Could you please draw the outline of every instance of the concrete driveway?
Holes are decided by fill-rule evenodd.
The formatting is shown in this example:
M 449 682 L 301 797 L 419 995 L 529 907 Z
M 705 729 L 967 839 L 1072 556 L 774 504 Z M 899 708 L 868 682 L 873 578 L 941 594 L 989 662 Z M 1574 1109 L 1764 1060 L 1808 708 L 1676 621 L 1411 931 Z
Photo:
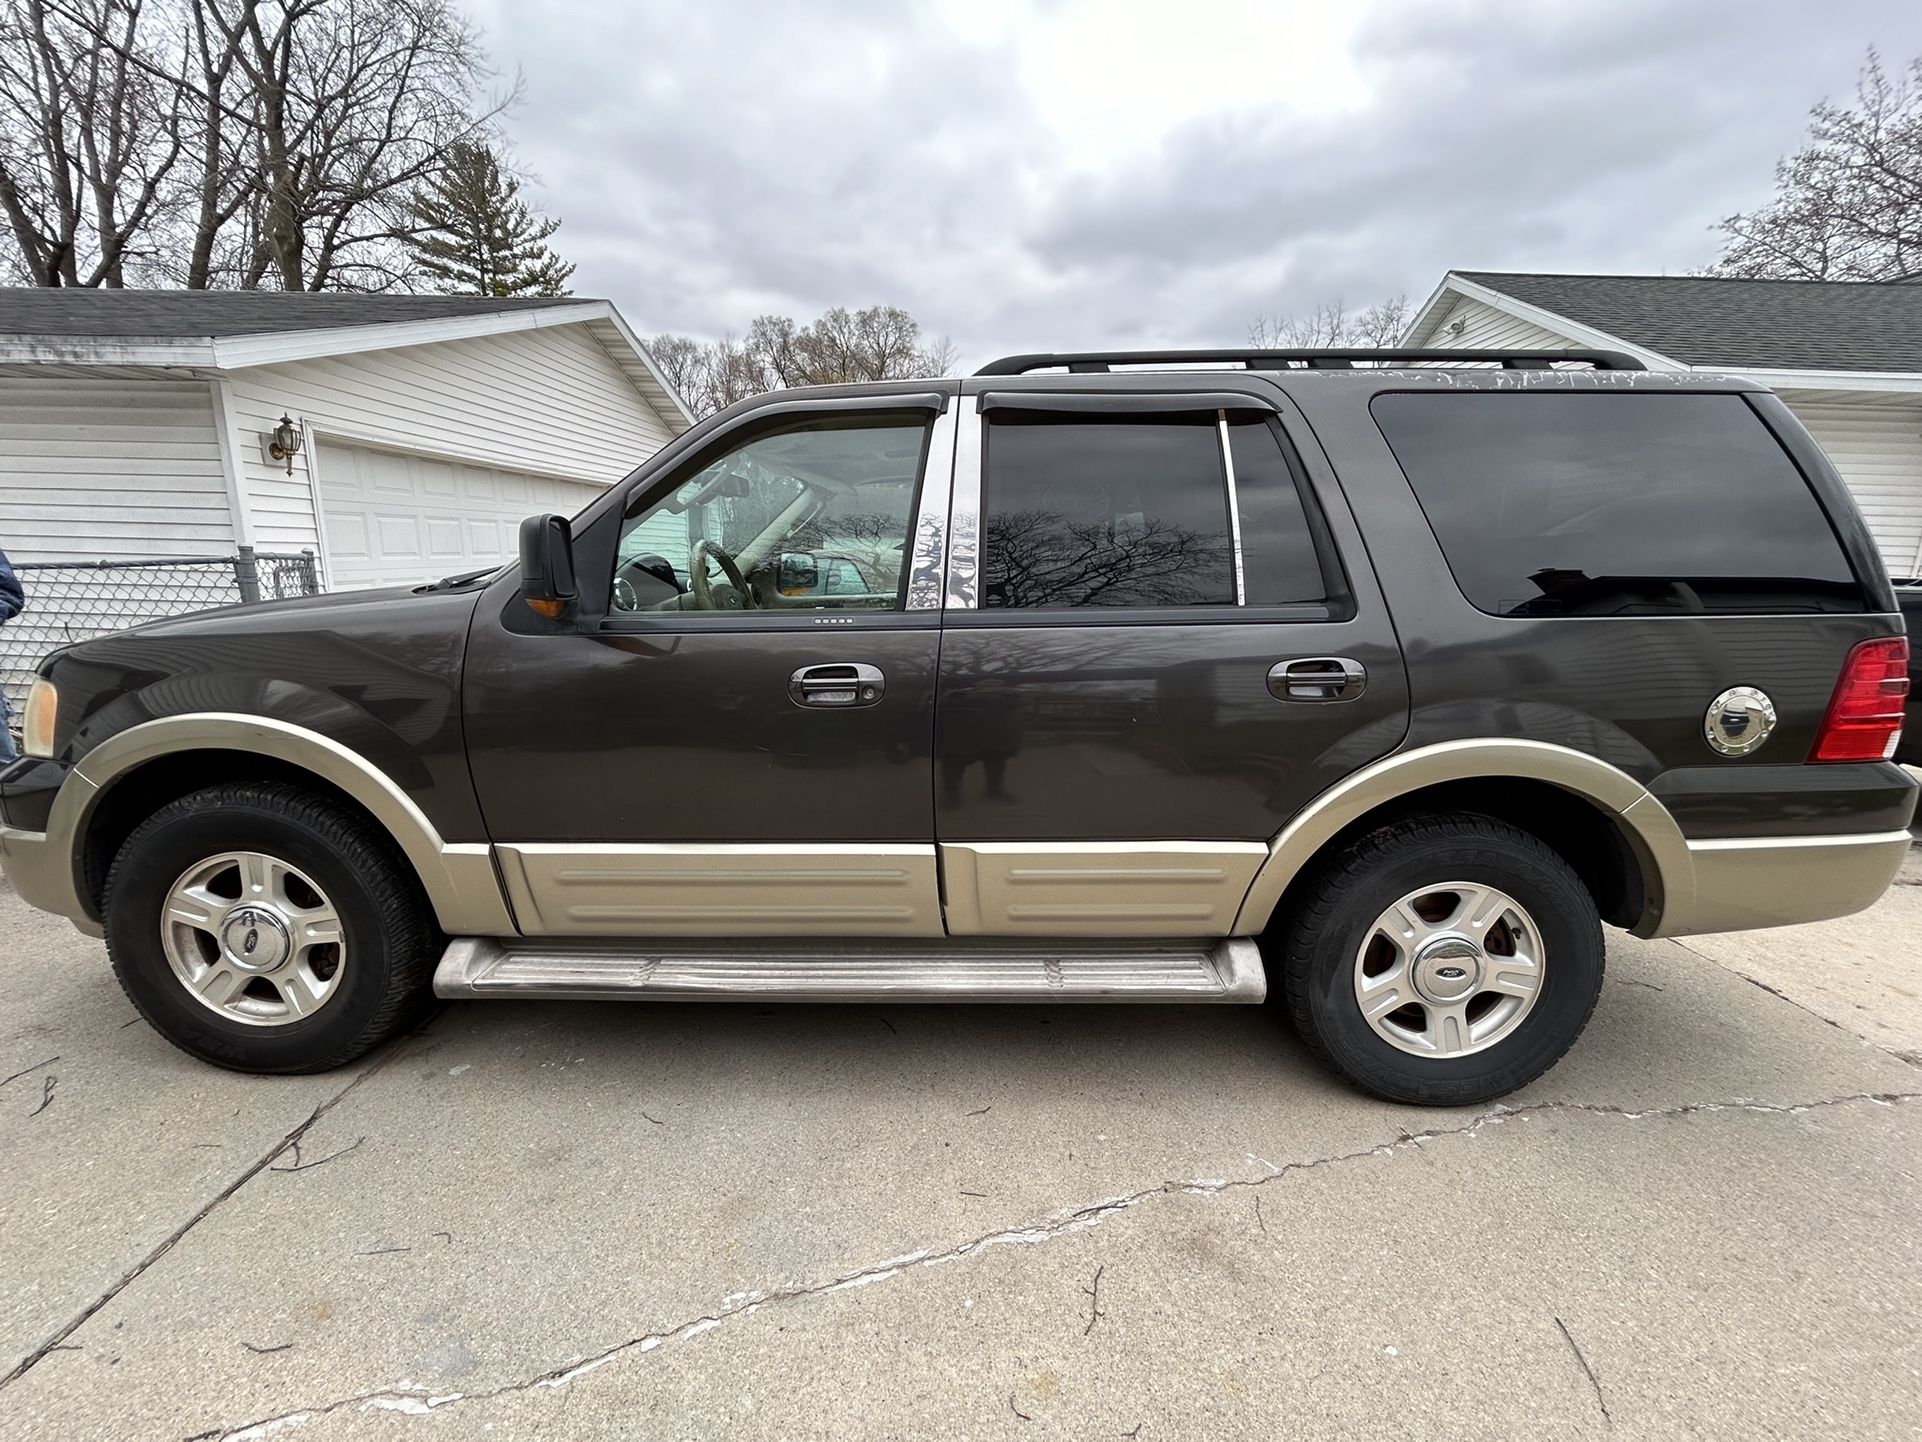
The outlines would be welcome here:
M 1612 937 L 1609 985 L 1588 1035 L 1561 1067 L 1504 1106 L 1442 1113 L 1384 1106 L 1347 1092 L 1314 1067 L 1268 1009 L 805 1008 L 465 1003 L 351 1072 L 291 1081 L 242 1078 L 190 1062 L 135 1021 L 94 943 L 0 894 L 0 1438 L 943 1437 L 947 1438 L 1915 1436 L 1922 1413 L 1922 977 L 1922 866 L 1915 862 L 1868 917 L 1790 932 L 1667 943 Z

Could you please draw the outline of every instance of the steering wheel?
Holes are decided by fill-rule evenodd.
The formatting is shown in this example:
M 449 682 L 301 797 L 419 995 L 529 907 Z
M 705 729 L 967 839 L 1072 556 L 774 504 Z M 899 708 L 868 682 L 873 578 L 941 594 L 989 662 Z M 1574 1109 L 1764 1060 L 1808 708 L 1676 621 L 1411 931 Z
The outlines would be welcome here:
M 719 544 L 704 538 L 693 547 L 690 562 L 690 586 L 696 609 L 705 610 L 754 609 L 755 602 L 751 591 L 736 561 Z M 717 597 L 708 577 L 708 564 L 710 560 L 718 564 L 729 582 L 728 592 Z

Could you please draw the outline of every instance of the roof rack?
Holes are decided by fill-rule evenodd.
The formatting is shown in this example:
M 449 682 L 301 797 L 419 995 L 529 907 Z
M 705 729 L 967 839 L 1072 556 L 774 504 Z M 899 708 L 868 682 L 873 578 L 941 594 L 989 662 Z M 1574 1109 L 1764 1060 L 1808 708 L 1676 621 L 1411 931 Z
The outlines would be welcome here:
M 980 376 L 1011 376 L 1064 366 L 1070 373 L 1106 373 L 1116 366 L 1154 366 L 1204 364 L 1238 364 L 1248 370 L 1317 369 L 1350 369 L 1358 362 L 1378 366 L 1407 363 L 1497 364 L 1506 369 L 1548 369 L 1559 363 L 1584 363 L 1596 370 L 1642 371 L 1646 366 L 1632 356 L 1617 351 L 1568 349 L 1538 350 L 1387 348 L 1212 349 L 1022 354 L 995 359 L 975 372 Z

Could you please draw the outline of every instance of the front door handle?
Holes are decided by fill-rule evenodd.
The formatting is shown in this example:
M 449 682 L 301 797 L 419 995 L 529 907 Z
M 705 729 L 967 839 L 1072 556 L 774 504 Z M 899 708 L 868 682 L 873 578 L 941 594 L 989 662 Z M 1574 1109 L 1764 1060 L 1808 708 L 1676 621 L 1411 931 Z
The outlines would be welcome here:
M 1366 670 L 1358 661 L 1347 657 L 1309 657 L 1278 663 L 1268 671 L 1267 684 L 1271 693 L 1280 700 L 1322 702 L 1355 700 L 1366 690 Z
M 796 705 L 817 708 L 842 708 L 871 705 L 879 701 L 885 692 L 885 676 L 878 667 L 862 663 L 830 663 L 804 667 L 794 672 L 789 680 L 788 693 Z

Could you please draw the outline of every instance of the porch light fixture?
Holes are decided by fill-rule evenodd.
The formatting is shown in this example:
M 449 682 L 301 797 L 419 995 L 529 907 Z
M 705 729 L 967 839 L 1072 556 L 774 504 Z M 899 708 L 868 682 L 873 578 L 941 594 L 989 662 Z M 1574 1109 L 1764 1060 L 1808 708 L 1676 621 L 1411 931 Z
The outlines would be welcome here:
M 277 427 L 266 437 L 268 454 L 276 461 L 285 461 L 287 474 L 291 476 L 293 472 L 293 457 L 301 450 L 304 438 L 301 428 L 284 413 Z

